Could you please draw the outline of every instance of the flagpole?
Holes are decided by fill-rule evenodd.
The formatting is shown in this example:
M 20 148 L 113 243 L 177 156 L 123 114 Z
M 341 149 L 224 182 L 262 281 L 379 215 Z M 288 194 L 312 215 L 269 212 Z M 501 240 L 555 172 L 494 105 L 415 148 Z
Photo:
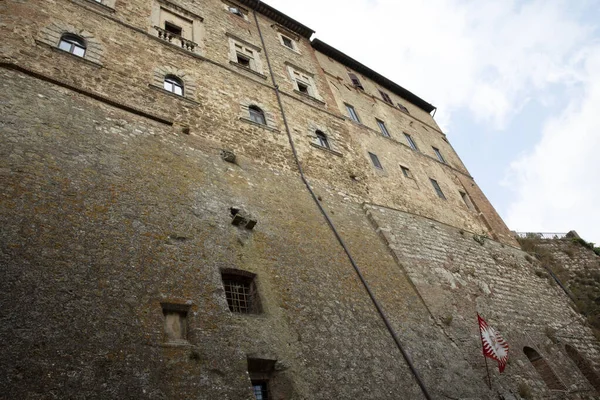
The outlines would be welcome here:
M 487 376 L 488 380 L 488 386 L 490 390 L 492 389 L 491 384 L 491 380 L 488 367 L 487 358 L 485 354 L 483 339 L 481 335 L 481 329 L 479 323 L 479 315 L 477 312 L 478 321 L 478 325 L 479 335 L 481 340 L 482 348 L 482 354 L 484 358 L 486 369 Z

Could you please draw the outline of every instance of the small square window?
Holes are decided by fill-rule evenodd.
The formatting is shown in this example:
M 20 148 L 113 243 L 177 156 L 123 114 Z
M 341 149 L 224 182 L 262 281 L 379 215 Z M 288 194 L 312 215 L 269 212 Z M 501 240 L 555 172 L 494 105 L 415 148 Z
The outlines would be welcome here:
M 228 8 L 229 12 L 233 14 L 243 18 L 244 17 L 244 13 L 242 12 L 240 8 L 232 6 L 229 6 Z
M 349 105 L 350 104 L 345 104 L 349 116 L 353 121 L 361 123 L 360 122 L 360 120 L 353 106 Z
M 401 165 L 401 169 L 403 174 L 406 178 L 413 179 L 413 177 L 411 172 L 408 167 L 402 166 Z
M 297 80 L 298 91 L 305 94 L 309 94 L 309 86 L 305 83 L 298 81 Z
M 246 56 L 239 53 L 237 53 L 237 63 L 243 66 L 250 68 L 250 58 L 246 57 Z
M 439 161 L 443 163 L 447 163 L 446 162 L 444 158 L 440 152 L 436 147 L 432 147 Z
M 416 143 L 410 135 L 406 133 L 404 133 L 405 138 L 406 138 L 409 145 L 413 150 L 418 151 L 418 147 L 417 147 Z
M 188 329 L 187 322 L 187 318 L 189 306 L 184 304 L 179 304 L 163 303 L 161 304 L 164 317 L 164 331 L 167 342 L 183 342 L 187 341 L 187 333 Z
M 397 103 L 398 108 L 402 111 L 408 114 L 410 114 L 407 108 L 400 103 Z
M 378 169 L 383 169 L 382 165 L 379 160 L 378 156 L 370 152 L 368 153 L 374 166 Z
M 285 46 L 293 50 L 294 49 L 294 45 L 293 40 L 285 36 L 281 36 L 282 42 L 284 45 Z
M 384 122 L 380 120 L 376 119 L 378 125 L 383 136 L 388 138 L 391 137 Z
M 437 181 L 431 178 L 430 179 L 431 183 L 439 198 L 446 200 L 446 198 L 439 185 Z
M 248 272 L 236 270 L 229 270 L 222 273 L 222 280 L 228 305 L 231 312 L 247 314 L 257 314 L 261 312 L 260 300 L 257 291 L 255 281 L 255 275 Z
M 359 89 L 364 90 L 364 88 L 361 83 L 359 78 L 358 78 L 356 74 L 352 73 L 348 73 L 350 79 L 354 87 L 358 88 Z

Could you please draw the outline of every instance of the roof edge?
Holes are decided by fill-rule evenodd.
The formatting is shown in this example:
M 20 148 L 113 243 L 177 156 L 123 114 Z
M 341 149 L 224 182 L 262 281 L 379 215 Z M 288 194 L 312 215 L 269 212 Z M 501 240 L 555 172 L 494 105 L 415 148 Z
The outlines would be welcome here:
M 380 85 L 429 113 L 436 109 L 436 107 L 404 88 L 352 58 L 331 46 L 318 39 L 313 39 L 311 44 L 314 49 L 356 71 L 364 75 Z
M 253 9 L 277 23 L 294 32 L 308 39 L 315 33 L 312 29 L 302 24 L 301 23 L 259 0 L 236 0 L 241 4 Z

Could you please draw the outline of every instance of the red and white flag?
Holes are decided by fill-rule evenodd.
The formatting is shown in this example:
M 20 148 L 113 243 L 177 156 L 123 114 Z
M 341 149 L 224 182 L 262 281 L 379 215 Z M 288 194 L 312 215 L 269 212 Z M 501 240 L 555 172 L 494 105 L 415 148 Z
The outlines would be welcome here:
M 478 314 L 477 314 L 484 356 L 492 359 L 498 362 L 499 372 L 502 373 L 505 368 L 508 358 L 508 353 L 509 347 L 507 343 L 495 329 L 488 325 L 486 321 Z

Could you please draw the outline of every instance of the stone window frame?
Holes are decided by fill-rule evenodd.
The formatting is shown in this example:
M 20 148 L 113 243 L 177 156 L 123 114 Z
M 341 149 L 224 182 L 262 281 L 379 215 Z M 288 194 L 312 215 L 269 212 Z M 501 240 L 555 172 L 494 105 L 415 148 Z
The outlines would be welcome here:
M 288 75 L 290 79 L 294 93 L 311 98 L 323 103 L 323 100 L 318 91 L 314 76 L 316 75 L 300 67 L 294 65 L 290 63 L 286 62 L 285 64 L 288 71 Z M 307 86 L 307 94 L 299 90 L 299 82 Z
M 429 177 L 430 182 L 435 191 L 438 198 L 443 200 L 447 201 L 447 198 L 442 190 L 440 185 L 438 181 L 436 179 Z
M 89 62 L 97 66 L 103 66 L 101 61 L 104 53 L 103 46 L 96 36 L 87 30 L 61 21 L 54 21 L 54 22 L 40 29 L 37 36 L 36 43 L 48 46 L 62 54 L 67 55 L 75 59 Z M 78 56 L 58 48 L 61 38 L 65 35 L 71 35 L 82 38 L 86 45 L 86 50 L 84 56 Z
M 263 73 L 263 67 L 262 60 L 260 55 L 262 50 L 260 46 L 251 43 L 231 33 L 227 32 L 226 35 L 228 39 L 229 47 L 229 56 L 230 64 L 234 65 L 239 68 L 255 73 L 266 79 L 266 77 Z M 238 52 L 239 54 L 238 46 L 242 49 L 241 55 L 251 59 L 248 67 L 238 63 Z
M 279 132 L 274 118 L 274 114 L 270 112 L 268 106 L 261 102 L 254 99 L 245 98 L 240 103 L 240 111 L 238 117 L 238 119 L 247 123 L 267 129 L 275 132 Z M 255 106 L 259 108 L 263 111 L 265 118 L 266 124 L 260 124 L 250 119 L 249 112 L 249 106 Z
M 310 145 L 314 147 L 328 152 L 341 157 L 342 155 L 338 145 L 337 141 L 332 132 L 326 126 L 310 121 L 307 127 L 307 135 L 310 140 Z M 329 147 L 322 146 L 318 137 L 317 132 L 320 132 L 326 136 Z
M 154 70 L 152 83 L 148 86 L 179 99 L 184 99 L 196 103 L 195 99 L 196 93 L 196 86 L 194 81 L 186 70 L 181 69 L 171 66 L 159 66 Z M 183 84 L 183 95 L 176 94 L 164 89 L 164 79 L 168 76 L 173 76 L 181 80 Z
M 231 314 L 250 315 L 259 315 L 264 313 L 264 309 L 262 304 L 262 300 L 259 291 L 259 287 L 257 283 L 257 274 L 244 270 L 229 268 L 224 268 L 220 270 L 221 281 L 224 291 L 226 303 Z M 228 292 L 226 283 L 232 281 L 247 286 L 247 292 L 242 293 L 244 298 L 242 302 L 239 297 L 233 297 L 233 294 L 239 294 L 239 292 Z M 231 300 L 228 300 L 228 293 L 231 293 Z
M 298 44 L 300 43 L 301 37 L 292 31 L 278 24 L 272 24 L 271 26 L 276 32 L 279 41 L 281 45 L 287 49 L 301 55 Z M 292 42 L 293 48 L 288 47 L 284 42 L 283 37 L 289 38 Z
M 161 37 L 161 32 L 156 28 L 164 29 L 160 24 L 162 10 L 168 13 L 172 14 L 181 19 L 190 22 L 192 26 L 191 36 L 184 33 L 181 37 L 186 42 L 191 42 L 191 44 L 185 46 L 182 44 L 166 41 L 165 42 L 185 49 L 194 53 L 200 54 L 204 53 L 203 44 L 205 36 L 204 17 L 188 10 L 167 0 L 153 0 L 150 18 L 150 23 L 148 27 L 148 33 L 155 36 Z
M 243 20 L 247 22 L 249 22 L 249 18 L 248 17 L 249 13 L 248 9 L 239 5 L 234 2 L 230 1 L 223 1 L 222 3 L 224 7 L 224 9 L 227 13 Z M 239 10 L 242 15 L 240 15 L 231 11 L 231 8 L 235 8 Z
M 101 5 L 101 6 L 106 7 L 114 11 L 116 0 L 88 0 L 89 2 Z
M 189 318 L 191 303 L 160 302 L 162 313 L 165 318 L 163 332 L 164 343 L 168 345 L 189 345 L 189 335 L 190 329 Z M 167 326 L 168 321 L 167 314 L 176 314 L 180 316 L 181 330 L 181 338 L 169 338 Z
M 384 169 L 380 159 L 379 159 L 378 155 L 369 151 L 368 152 L 368 156 L 371 164 L 376 170 L 383 171 Z

